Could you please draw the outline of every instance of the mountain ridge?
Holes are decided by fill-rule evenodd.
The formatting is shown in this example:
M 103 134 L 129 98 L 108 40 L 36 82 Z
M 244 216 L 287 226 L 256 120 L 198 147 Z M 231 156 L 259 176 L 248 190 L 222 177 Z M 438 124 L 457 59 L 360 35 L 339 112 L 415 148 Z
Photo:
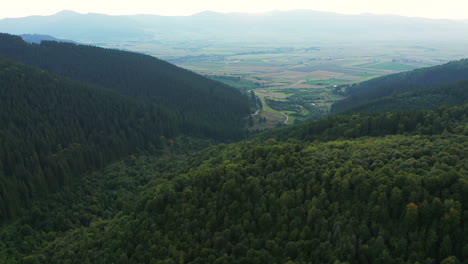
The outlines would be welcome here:
M 92 13 L 84 14 L 64 12 L 49 16 L 4 19 L 0 20 L 0 32 L 15 34 L 35 33 L 40 34 L 47 34 L 79 41 L 107 41 L 118 40 L 115 34 L 105 34 L 104 25 L 110 29 L 120 33 L 122 39 L 133 40 L 140 40 L 158 38 L 176 39 L 167 32 L 178 32 L 180 38 L 191 33 L 195 28 L 201 32 L 210 32 L 197 38 L 205 39 L 210 34 L 215 34 L 229 41 L 234 41 L 234 36 L 230 37 L 227 33 L 234 34 L 236 38 L 243 36 L 242 32 L 248 30 L 260 36 L 251 40 L 260 41 L 261 37 L 270 40 L 274 38 L 275 32 L 289 37 L 291 31 L 307 35 L 311 34 L 315 37 L 301 36 L 302 39 L 320 41 L 339 40 L 338 35 L 354 41 L 394 41 L 397 37 L 402 41 L 412 42 L 420 40 L 436 39 L 440 41 L 458 40 L 468 42 L 468 21 L 450 20 L 444 20 L 398 16 L 358 14 L 342 14 L 309 10 L 293 10 L 291 11 L 276 11 L 256 14 L 246 13 L 224 13 L 209 11 L 205 11 L 188 16 L 164 16 L 147 14 L 141 15 L 108 15 Z M 87 28 L 90 32 L 80 32 L 80 28 Z M 421 32 L 430 33 L 430 38 Z M 388 32 L 392 32 L 392 36 L 388 36 Z M 209 29 L 205 28 L 208 24 Z
M 75 42 L 70 40 L 63 39 L 59 39 L 49 35 L 30 34 L 23 34 L 19 36 L 24 40 L 29 43 L 34 43 L 38 44 L 42 42 L 43 41 L 51 41 L 64 42 L 76 44 L 79 44 Z

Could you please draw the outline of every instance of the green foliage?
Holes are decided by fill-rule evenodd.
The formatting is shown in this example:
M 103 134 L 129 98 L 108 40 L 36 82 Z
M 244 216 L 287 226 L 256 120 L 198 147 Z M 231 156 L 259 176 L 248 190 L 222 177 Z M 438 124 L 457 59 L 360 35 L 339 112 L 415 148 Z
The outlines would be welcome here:
M 282 101 L 279 101 L 267 99 L 268 105 L 272 108 L 279 111 L 291 111 L 290 115 L 295 117 L 297 121 L 312 120 L 316 120 L 325 117 L 329 112 L 329 107 L 330 103 L 335 101 L 334 96 L 330 94 L 330 89 L 328 88 L 300 89 L 290 88 L 280 90 L 281 92 L 290 95 Z
M 173 137 L 187 130 L 184 117 L 180 118 L 164 102 L 160 108 L 135 94 L 130 98 L 113 91 L 84 85 L 26 66 L 0 60 L 0 121 L 4 124 L 0 129 L 0 212 L 5 219 L 19 215 L 14 222 L 0 226 L 0 263 L 323 263 L 459 263 L 468 260 L 468 196 L 468 106 L 441 107 L 436 110 L 338 116 L 262 134 L 258 138 L 230 145 L 221 144 L 187 156 L 186 150 L 198 145 L 190 140 Z M 162 155 L 152 157 L 134 155 L 144 150 L 149 153 L 161 148 Z M 96 48 L 70 45 L 68 51 L 88 51 Z M 15 50 L 21 42 L 4 44 L 4 50 Z M 172 98 L 148 93 L 148 99 Z M 28 210 L 17 210 L 26 203 L 31 203 Z M 107 165 L 124 157 L 122 161 Z
M 351 85 L 346 86 L 344 94 L 347 98 L 337 102 L 332 105 L 331 112 L 335 113 L 344 112 L 374 100 L 409 92 L 418 91 L 410 96 L 405 100 L 418 100 L 417 105 L 430 106 L 431 102 L 437 101 L 425 94 L 427 89 L 434 86 L 452 83 L 468 79 L 468 60 L 464 59 L 437 66 L 419 69 L 407 72 L 384 76 L 366 81 L 359 84 Z M 389 100 L 401 99 L 398 97 L 385 98 L 384 104 L 390 104 Z M 445 92 L 429 91 L 433 96 L 440 95 Z M 404 101 L 392 104 L 398 106 L 404 105 Z M 445 98 L 442 102 L 438 102 L 438 107 L 442 103 L 447 103 Z M 378 108 L 378 102 L 375 102 L 373 107 Z M 451 87 L 439 87 L 443 90 Z M 458 98 L 448 98 L 449 101 L 454 99 Z M 344 87 L 338 87 L 341 91 Z M 416 108 L 405 108 L 403 109 L 414 109 Z M 394 108 L 392 111 L 399 110 Z M 466 81 L 463 85 L 466 87 Z
M 249 112 L 249 103 L 248 98 L 235 89 L 219 82 L 211 80 L 153 57 L 146 55 L 124 51 L 49 41 L 44 41 L 40 44 L 28 44 L 19 37 L 6 34 L 0 34 L 0 56 L 9 59 L 36 66 L 51 72 L 90 84 L 104 87 L 125 95 L 130 96 L 149 104 L 154 105 L 174 114 L 181 120 L 181 130 L 185 133 L 224 140 L 231 139 L 237 139 L 245 135 L 243 119 Z
M 347 113 L 370 112 L 388 112 L 403 111 L 425 109 L 434 109 L 443 105 L 460 105 L 468 103 L 468 81 L 459 81 L 461 82 L 452 83 L 434 87 L 421 89 L 408 93 L 399 94 L 394 96 L 390 96 L 364 103 L 347 111 Z
M 301 110 L 299 106 L 291 104 L 290 103 L 277 100 L 273 100 L 268 98 L 266 98 L 266 103 L 267 101 L 268 106 L 275 110 L 280 111 L 287 111 L 300 112 Z
M 261 87 L 261 84 L 257 82 L 252 81 L 240 76 L 235 76 L 215 75 L 207 75 L 206 77 L 226 84 L 239 89 L 242 91 L 247 92 L 248 90 L 255 89 Z
M 3 124 L 0 128 L 0 220 L 13 219 L 21 208 L 28 205 L 29 201 L 56 191 L 84 173 L 98 169 L 129 154 L 139 152 L 155 152 L 176 136 L 183 134 L 225 140 L 237 139 L 245 135 L 243 117 L 249 112 L 249 103 L 246 97 L 231 87 L 215 82 L 152 57 L 133 53 L 65 43 L 45 42 L 39 45 L 26 43 L 18 37 L 0 33 L 0 55 L 40 67 L 90 84 L 86 84 L 48 73 L 42 70 L 0 59 L 0 120 Z
M 69 184 L 84 173 L 98 169 L 129 154 L 143 151 L 154 153 L 169 143 L 165 140 L 174 137 L 180 133 L 181 121 L 174 115 L 154 105 L 150 106 L 108 90 L 90 86 L 56 76 L 35 68 L 0 59 L 0 120 L 2 124 L 0 131 L 0 220 L 11 219 L 17 215 L 19 209 L 28 204 L 30 200 L 40 198 Z
M 468 165 L 468 141 L 466 135 L 453 134 L 449 136 L 395 136 L 323 143 L 306 143 L 295 140 L 280 142 L 273 139 L 248 141 L 235 144 L 215 146 L 198 153 L 189 159 L 162 166 L 163 160 L 140 158 L 115 165 L 86 179 L 96 182 L 79 188 L 70 200 L 61 201 L 61 195 L 70 195 L 70 191 L 59 194 L 50 202 L 37 205 L 40 212 L 46 203 L 58 206 L 51 212 L 64 212 L 63 219 L 50 222 L 46 219 L 58 218 L 49 213 L 42 214 L 45 220 L 28 228 L 33 214 L 0 233 L 15 259 L 21 259 L 30 255 L 43 254 L 46 263 L 81 263 L 85 260 L 102 263 L 239 263 L 307 263 L 312 259 L 321 263 L 437 263 L 462 259 L 468 235 L 466 227 L 467 203 L 466 188 Z M 75 220 L 67 227 L 58 230 L 52 223 L 66 223 L 73 218 L 73 209 L 92 220 L 83 224 Z M 100 181 L 121 182 L 115 189 L 105 188 L 94 190 Z M 90 202 L 83 191 L 99 196 Z M 120 207 L 104 202 L 113 200 L 123 201 Z M 91 203 L 96 204 L 94 212 L 87 209 Z M 82 209 L 75 208 L 76 202 L 83 203 Z M 33 244 L 20 245 L 25 239 Z
M 447 107 L 443 106 L 434 111 L 412 111 L 389 113 L 359 114 L 351 115 L 340 115 L 330 116 L 324 119 L 319 120 L 295 126 L 294 129 L 288 128 L 283 128 L 265 132 L 258 135 L 259 138 L 266 139 L 272 137 L 283 140 L 294 138 L 301 140 L 312 141 L 316 140 L 325 141 L 340 139 L 350 139 L 362 137 L 369 137 L 400 134 L 403 135 L 434 135 L 446 133 L 468 133 L 466 125 L 468 121 L 468 104 L 455 107 Z

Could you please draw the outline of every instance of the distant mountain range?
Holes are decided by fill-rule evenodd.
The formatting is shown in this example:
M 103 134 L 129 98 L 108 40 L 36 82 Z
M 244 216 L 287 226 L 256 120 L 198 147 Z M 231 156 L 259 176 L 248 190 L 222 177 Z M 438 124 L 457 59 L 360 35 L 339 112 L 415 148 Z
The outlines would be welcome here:
M 374 15 L 370 14 L 352 15 L 347 15 L 306 10 L 295 10 L 282 12 L 278 11 L 258 14 L 204 12 L 189 16 L 132 15 L 124 16 L 115 16 L 91 13 L 87 14 L 81 14 L 71 11 L 63 11 L 51 16 L 33 16 L 21 18 L 9 18 L 0 20 L 0 32 L 15 34 L 23 34 L 30 33 L 51 35 L 56 37 L 86 42 L 113 41 L 121 40 L 132 41 L 194 41 L 198 40 L 232 42 L 272 42 L 286 43 L 303 41 L 326 42 L 332 41 L 351 42 L 383 41 L 390 42 L 453 41 L 459 41 L 468 42 L 468 21 L 444 20 L 405 17 L 390 15 Z

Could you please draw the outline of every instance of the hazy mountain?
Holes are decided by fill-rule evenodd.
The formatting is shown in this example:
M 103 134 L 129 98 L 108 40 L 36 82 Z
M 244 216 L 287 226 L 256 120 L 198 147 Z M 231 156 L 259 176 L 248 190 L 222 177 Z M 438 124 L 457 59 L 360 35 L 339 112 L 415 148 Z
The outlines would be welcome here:
M 347 15 L 306 10 L 284 11 L 279 11 L 255 14 L 237 13 L 230 13 L 226 14 L 207 11 L 190 16 L 168 16 L 146 15 L 113 16 L 98 14 L 81 14 L 70 11 L 65 11 L 49 16 L 34 16 L 22 18 L 12 18 L 0 20 L 0 31 L 15 34 L 33 33 L 40 34 L 49 34 L 54 36 L 76 40 L 90 41 L 135 40 L 184 41 L 205 40 L 235 42 L 267 42 L 271 41 L 292 42 L 311 40 L 316 42 L 339 41 L 345 41 L 362 42 L 366 41 L 409 42 L 430 40 L 435 41 L 468 41 L 468 21 L 437 20 L 420 18 L 413 18 L 389 15 L 374 15 L 370 14 L 352 15 Z
M 99 41 L 104 40 L 109 41 L 121 39 L 132 39 L 139 38 L 145 35 L 145 32 L 139 28 L 138 24 L 131 19 L 119 16 L 110 16 L 98 14 L 81 14 L 70 11 L 63 11 L 54 15 L 48 16 L 33 16 L 22 18 L 9 18 L 1 20 L 0 32 L 19 34 L 44 34 L 66 39 L 92 41 Z
M 19 36 L 25 41 L 29 43 L 32 43 L 39 44 L 43 41 L 52 41 L 61 42 L 72 43 L 77 44 L 77 43 L 71 40 L 61 39 L 59 39 L 49 35 L 29 34 L 23 34 Z

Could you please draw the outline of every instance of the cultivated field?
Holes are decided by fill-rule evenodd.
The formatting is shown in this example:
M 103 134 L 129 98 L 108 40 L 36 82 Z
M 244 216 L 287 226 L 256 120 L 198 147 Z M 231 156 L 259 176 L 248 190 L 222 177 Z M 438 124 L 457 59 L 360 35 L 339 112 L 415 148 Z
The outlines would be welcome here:
M 193 43 L 129 42 L 127 43 L 98 43 L 102 46 L 131 50 L 155 56 L 245 91 L 253 90 L 263 103 L 263 111 L 253 118 L 254 124 L 253 129 L 264 129 L 283 124 L 288 114 L 288 124 L 322 117 L 327 114 L 331 104 L 340 98 L 330 92 L 337 85 L 361 82 L 380 76 L 444 63 L 466 57 L 466 48 L 462 46 L 437 44 L 425 45 L 408 44 L 392 45 L 375 43 L 371 44 L 344 43 L 315 45 L 313 43 L 293 46 L 275 45 L 248 45 L 244 43 Z

